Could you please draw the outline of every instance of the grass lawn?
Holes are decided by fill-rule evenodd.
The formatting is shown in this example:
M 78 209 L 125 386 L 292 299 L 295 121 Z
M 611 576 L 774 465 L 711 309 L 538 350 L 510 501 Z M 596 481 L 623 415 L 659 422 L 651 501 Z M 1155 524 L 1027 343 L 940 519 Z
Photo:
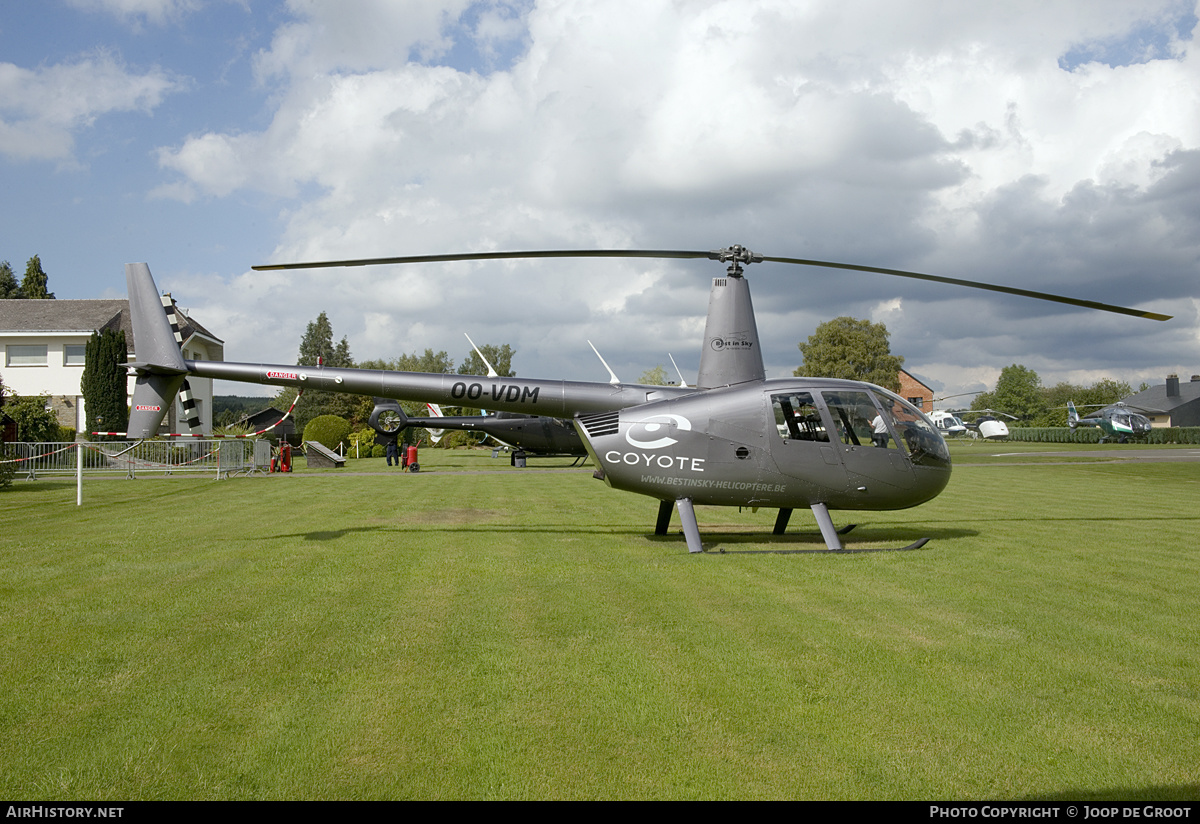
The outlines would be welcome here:
M 73 479 L 18 482 L 0 498 L 0 796 L 25 799 L 356 798 L 967 798 L 1200 799 L 1200 651 L 1196 628 L 1200 589 L 1200 465 L 1049 461 L 989 466 L 984 452 L 1021 452 L 1012 443 L 954 447 L 959 466 L 947 491 L 927 506 L 895 513 L 835 513 L 836 523 L 859 522 L 848 548 L 894 547 L 931 536 L 920 552 L 844 554 L 762 552 L 822 549 L 811 517 L 797 511 L 789 537 L 770 540 L 775 511 L 698 508 L 705 544 L 728 550 L 691 557 L 681 535 L 653 536 L 656 501 L 610 490 L 584 470 L 533 471 L 565 461 L 534 462 L 523 471 L 482 454 L 422 451 L 420 475 L 389 474 L 381 459 L 350 462 L 348 469 L 223 481 L 200 478 L 85 479 L 84 506 L 76 508 Z

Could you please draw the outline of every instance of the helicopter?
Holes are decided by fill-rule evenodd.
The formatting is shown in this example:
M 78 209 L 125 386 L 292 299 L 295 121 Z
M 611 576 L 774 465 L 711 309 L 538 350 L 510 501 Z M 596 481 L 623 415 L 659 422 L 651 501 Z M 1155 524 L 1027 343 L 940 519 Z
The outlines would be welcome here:
M 505 412 L 468 416 L 446 416 L 439 414 L 427 418 L 411 417 L 405 414 L 396 401 L 377 397 L 368 424 L 379 435 L 385 438 L 398 436 L 403 430 L 410 428 L 423 428 L 439 433 L 443 430 L 460 430 L 481 432 L 513 450 L 513 460 L 527 456 L 585 458 L 588 454 L 570 419 Z
M 127 437 L 152 437 L 181 384 L 188 375 L 278 386 L 305 387 L 413 401 L 485 406 L 498 411 L 571 419 L 596 467 L 594 476 L 612 488 L 645 495 L 660 501 L 654 533 L 666 535 L 673 509 L 678 512 L 689 553 L 704 552 L 694 507 L 704 505 L 778 508 L 773 534 L 783 534 L 795 507 L 810 508 L 829 552 L 845 551 L 829 510 L 894 510 L 916 506 L 937 496 L 949 482 L 952 462 L 945 442 L 933 423 L 912 404 L 885 388 L 853 380 L 811 378 L 767 379 L 744 265 L 768 262 L 870 272 L 976 288 L 1164 321 L 1170 316 L 1040 292 L 878 267 L 762 255 L 739 245 L 710 251 L 640 250 L 551 250 L 410 256 L 255 266 L 255 270 L 532 258 L 638 258 L 705 259 L 727 264 L 725 275 L 713 278 L 697 380 L 695 387 L 654 386 L 281 365 L 185 360 L 173 338 L 147 264 L 125 265 L 138 362 L 128 365 L 136 379 Z M 903 549 L 923 547 L 926 538 Z
M 940 432 L 947 436 L 955 436 L 962 435 L 968 432 L 968 427 L 952 411 L 944 410 L 935 410 L 930 413 L 929 417 Z
M 1079 426 L 1096 427 L 1102 431 L 1099 443 L 1103 444 L 1106 439 L 1116 437 L 1119 443 L 1126 443 L 1131 438 L 1144 438 L 1152 428 L 1149 418 L 1132 410 L 1141 408 L 1127 405 L 1122 402 L 1107 406 L 1081 418 L 1072 402 L 1068 401 L 1068 425 L 1073 430 Z M 1154 412 L 1158 410 L 1145 410 L 1141 411 Z
M 438 403 L 425 404 L 434 417 L 420 418 L 407 416 L 395 400 L 377 397 L 368 424 L 377 434 L 377 440 L 395 440 L 407 428 L 426 428 L 436 444 L 445 430 L 479 431 L 512 451 L 513 466 L 523 466 L 526 458 L 531 455 L 538 457 L 572 457 L 576 463 L 587 458 L 587 453 L 570 420 L 517 413 L 481 411 L 477 416 L 444 416 Z M 468 334 L 464 333 L 479 359 L 487 369 L 487 377 L 494 380 L 502 377 Z
M 1010 433 L 1007 425 L 998 416 L 1003 416 L 1016 420 L 1015 416 L 989 409 L 977 410 L 962 409 L 960 410 L 939 410 L 931 413 L 931 418 L 941 431 L 949 435 L 969 434 L 971 438 L 982 438 L 990 440 L 1007 438 Z
M 966 426 L 972 431 L 985 439 L 992 440 L 1007 438 L 1010 434 L 1008 426 L 999 416 L 1005 417 L 1016 420 L 1016 416 L 990 409 L 981 410 L 964 410 L 958 414 L 976 416 L 974 420 L 966 421 Z

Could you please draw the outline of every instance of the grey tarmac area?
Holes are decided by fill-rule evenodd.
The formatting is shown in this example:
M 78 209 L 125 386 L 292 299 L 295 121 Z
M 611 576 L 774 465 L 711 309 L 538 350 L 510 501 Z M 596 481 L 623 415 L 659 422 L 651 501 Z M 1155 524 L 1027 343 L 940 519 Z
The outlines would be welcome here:
M 1184 462 L 1200 462 L 1200 449 L 1165 449 L 1129 448 L 1116 445 L 1113 450 L 1101 449 L 1082 451 L 1070 451 L 1020 452 L 1012 453 L 998 452 L 980 456 L 997 459 L 995 463 L 973 463 L 972 466 L 1001 465 L 1012 465 L 1022 463 L 1021 458 L 1031 458 L 1060 457 L 1064 459 L 1063 463 L 1072 463 L 1082 459 L 1106 459 L 1106 462 L 1118 463 L 1131 462 L 1137 463 Z

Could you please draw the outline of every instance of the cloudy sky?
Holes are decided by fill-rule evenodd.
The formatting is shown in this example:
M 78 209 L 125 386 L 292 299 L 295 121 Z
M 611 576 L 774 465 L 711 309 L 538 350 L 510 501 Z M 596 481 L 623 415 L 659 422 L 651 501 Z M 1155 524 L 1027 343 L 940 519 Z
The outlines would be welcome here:
M 605 380 L 590 338 L 625 381 L 674 355 L 689 382 L 695 377 L 709 284 L 723 269 L 709 262 L 552 261 L 337 269 L 259 275 L 248 268 L 259 263 L 467 251 L 551 248 L 711 249 L 738 243 L 768 255 L 843 261 L 995 282 L 1174 314 L 1167 324 L 873 275 L 762 264 L 749 269 L 769 377 L 787 377 L 799 362 L 797 346 L 822 321 L 843 314 L 885 322 L 908 368 L 944 393 L 992 387 L 1001 367 L 1021 362 L 1050 383 L 1111 377 L 1137 383 L 1200 373 L 1200 67 L 1196 3 L 1173 0 L 1011 0 L 1007 3 L 586 0 L 475 2 L 461 0 L 46 0 L 0 5 L 0 253 L 21 276 L 28 256 L 39 254 L 58 298 L 122 297 L 124 262 L 147 261 L 161 286 L 225 341 L 227 360 L 292 362 L 306 324 L 324 310 L 359 360 L 434 348 L 464 358 L 467 332 L 478 342 L 511 343 L 519 376 Z

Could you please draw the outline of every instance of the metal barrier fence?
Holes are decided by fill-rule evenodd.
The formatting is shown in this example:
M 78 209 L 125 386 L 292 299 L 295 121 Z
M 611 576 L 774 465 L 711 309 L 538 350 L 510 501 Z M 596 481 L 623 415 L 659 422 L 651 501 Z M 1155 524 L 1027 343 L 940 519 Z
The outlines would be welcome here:
M 74 474 L 77 470 L 77 449 L 83 449 L 83 470 L 86 475 L 122 473 L 131 479 L 140 475 L 188 473 L 209 474 L 217 478 L 268 472 L 271 458 L 271 442 L 266 440 L 224 439 L 216 440 L 189 440 L 175 441 L 116 441 L 93 443 L 5 443 L 1 460 L 13 464 L 16 471 L 14 477 L 34 480 L 41 476 Z

